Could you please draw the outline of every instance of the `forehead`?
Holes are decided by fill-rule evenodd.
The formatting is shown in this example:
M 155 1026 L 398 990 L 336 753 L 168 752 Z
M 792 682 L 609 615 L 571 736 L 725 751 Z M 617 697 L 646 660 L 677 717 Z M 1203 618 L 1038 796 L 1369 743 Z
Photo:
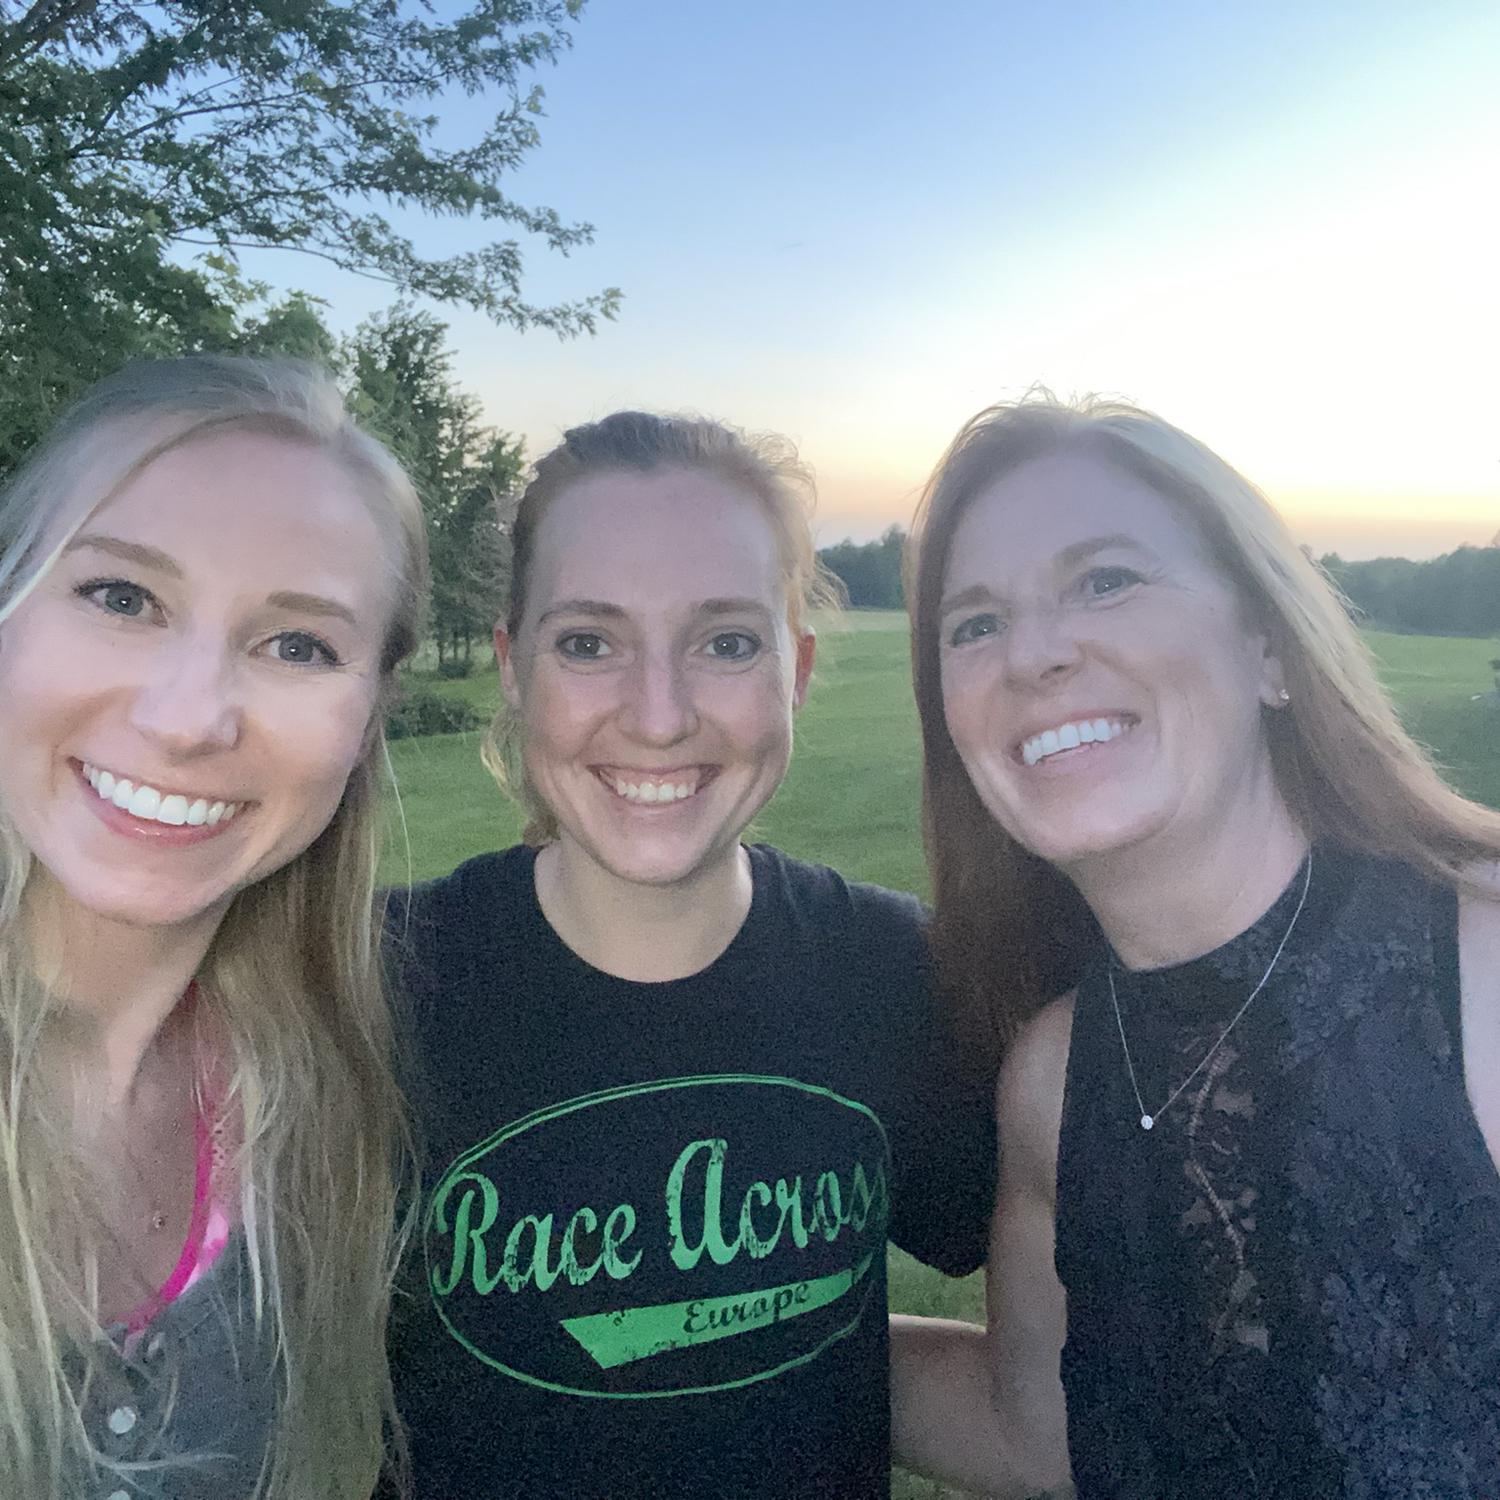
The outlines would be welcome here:
M 994 582 L 997 570 L 1007 578 L 1022 578 L 1032 570 L 1050 568 L 1065 550 L 1097 539 L 1116 537 L 1164 560 L 1212 564 L 1197 528 L 1178 506 L 1141 479 L 1090 454 L 1064 451 L 1023 463 L 980 491 L 968 506 L 954 531 L 945 583 L 949 590 L 977 582 Z
M 646 472 L 625 471 L 592 475 L 566 488 L 551 501 L 538 527 L 527 585 L 527 611 L 534 615 L 556 599 L 577 598 L 613 603 L 632 611 L 661 612 L 715 598 L 747 597 L 784 610 L 785 594 L 776 535 L 763 505 L 755 495 L 715 475 L 697 470 L 670 469 Z
M 287 438 L 247 431 L 226 431 L 187 439 L 146 464 L 91 514 L 80 530 L 149 544 L 176 558 L 236 574 L 253 590 L 267 574 L 278 589 L 320 592 L 319 581 L 379 594 L 388 590 L 393 570 L 393 547 L 355 476 L 326 450 Z

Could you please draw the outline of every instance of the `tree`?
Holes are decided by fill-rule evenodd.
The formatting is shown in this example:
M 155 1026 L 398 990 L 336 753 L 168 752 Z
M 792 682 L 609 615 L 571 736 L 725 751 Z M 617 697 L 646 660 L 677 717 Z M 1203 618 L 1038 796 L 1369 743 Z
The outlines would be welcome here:
M 851 606 L 873 608 L 902 608 L 904 601 L 901 573 L 906 534 L 900 526 L 892 524 L 878 540 L 863 544 L 848 540 L 819 551 L 819 558 L 844 584 Z
M 445 325 L 430 314 L 400 305 L 363 323 L 347 346 L 347 357 L 354 388 L 351 399 L 361 419 L 393 449 L 415 482 L 427 518 L 433 582 L 432 622 L 441 668 L 453 659 L 468 663 L 473 639 L 487 637 L 497 615 L 508 572 L 509 548 L 498 521 L 497 504 L 515 487 L 524 461 L 520 443 L 481 424 L 478 398 L 461 390 L 453 380 Z
M 451 20 L 419 0 L 163 0 L 143 5 L 117 0 L 0 0 L 0 443 L 0 469 L 34 441 L 52 408 L 127 355 L 217 346 L 234 313 L 221 282 L 170 257 L 209 249 L 227 266 L 244 247 L 277 248 L 312 254 L 413 295 L 470 306 L 514 328 L 546 327 L 564 336 L 590 330 L 617 309 L 617 290 L 547 307 L 524 299 L 522 249 L 514 237 L 451 256 L 425 257 L 379 210 L 393 202 L 439 216 L 475 216 L 564 252 L 591 240 L 592 229 L 507 197 L 497 184 L 536 143 L 541 94 L 525 77 L 567 47 L 582 0 L 474 0 Z M 500 94 L 501 108 L 475 140 L 440 145 L 433 102 L 450 92 Z

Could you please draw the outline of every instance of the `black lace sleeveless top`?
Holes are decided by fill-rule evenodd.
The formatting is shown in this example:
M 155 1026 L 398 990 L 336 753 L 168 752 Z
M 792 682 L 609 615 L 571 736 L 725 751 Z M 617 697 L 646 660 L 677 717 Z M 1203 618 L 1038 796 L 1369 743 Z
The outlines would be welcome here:
M 1186 1500 L 1261 1497 L 1355 1500 L 1500 1500 L 1500 1182 L 1465 1093 L 1460 1042 L 1456 896 L 1406 867 L 1319 847 L 1304 911 L 1269 982 L 1208 1065 L 1147 1133 L 1130 1082 L 1103 968 L 1078 988 L 1059 1150 L 1056 1265 L 1069 1299 L 1063 1366 L 1072 1464 L 1080 1500 Z M 1116 974 L 1117 994 L 1142 1096 L 1151 1112 L 1189 1075 L 1265 971 L 1302 895 L 1303 873 L 1254 927 L 1206 957 L 1162 971 Z

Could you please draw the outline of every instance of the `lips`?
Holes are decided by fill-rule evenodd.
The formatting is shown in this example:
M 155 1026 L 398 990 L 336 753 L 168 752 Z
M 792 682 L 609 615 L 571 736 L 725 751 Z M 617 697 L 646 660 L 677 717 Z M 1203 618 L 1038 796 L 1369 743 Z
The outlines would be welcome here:
M 245 804 L 204 793 L 168 791 L 87 762 L 79 762 L 81 773 L 100 798 L 141 821 L 160 823 L 169 826 L 215 826 L 232 820 Z

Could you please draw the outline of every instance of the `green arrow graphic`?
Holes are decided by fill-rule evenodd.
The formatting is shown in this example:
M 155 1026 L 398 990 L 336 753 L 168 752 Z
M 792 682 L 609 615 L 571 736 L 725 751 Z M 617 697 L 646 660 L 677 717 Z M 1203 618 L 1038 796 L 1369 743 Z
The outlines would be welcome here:
M 563 1320 L 562 1325 L 602 1369 L 611 1369 L 674 1349 L 697 1345 L 758 1330 L 829 1305 L 848 1293 L 867 1274 L 872 1256 L 867 1254 L 855 1267 L 817 1279 L 748 1292 L 620 1310 Z

